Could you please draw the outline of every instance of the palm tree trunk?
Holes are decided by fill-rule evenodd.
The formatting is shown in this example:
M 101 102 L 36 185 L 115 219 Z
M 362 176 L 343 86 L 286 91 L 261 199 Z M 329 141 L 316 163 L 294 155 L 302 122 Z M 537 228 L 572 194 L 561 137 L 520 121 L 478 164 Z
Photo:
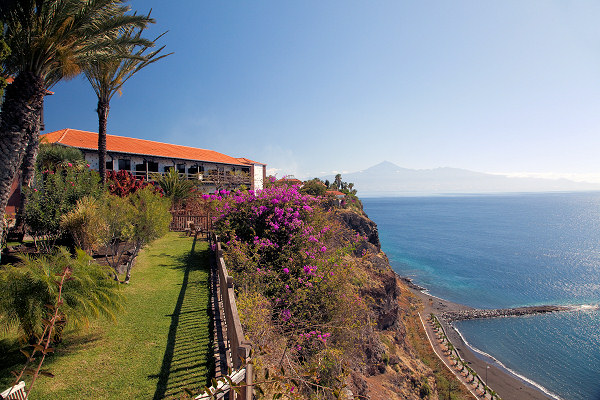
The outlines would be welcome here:
M 28 133 L 35 132 L 39 135 L 40 125 L 39 113 L 42 107 L 45 90 L 43 78 L 31 73 L 24 72 L 17 75 L 13 83 L 7 87 L 0 120 L 0 212 L 4 213 L 10 193 L 11 187 L 18 169 L 21 165 L 24 154 L 28 145 L 27 140 Z M 2 234 L 2 228 L 0 224 L 0 237 Z
M 99 120 L 98 150 L 99 173 L 101 178 L 101 182 L 106 182 L 106 152 L 107 154 L 106 142 L 107 122 L 109 111 L 109 101 L 102 100 L 98 100 L 97 112 Z
M 26 193 L 23 189 L 31 186 L 35 173 L 35 168 L 36 160 L 39 148 L 39 132 L 27 132 L 27 140 L 28 144 L 24 156 L 21 167 L 21 196 L 14 231 L 20 235 L 24 234 L 24 214 L 27 198 Z M 38 116 L 41 122 L 41 109 Z

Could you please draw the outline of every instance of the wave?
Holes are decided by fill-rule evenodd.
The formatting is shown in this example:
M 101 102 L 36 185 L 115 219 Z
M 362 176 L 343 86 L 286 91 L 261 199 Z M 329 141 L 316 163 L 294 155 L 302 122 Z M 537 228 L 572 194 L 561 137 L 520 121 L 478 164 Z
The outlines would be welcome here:
M 559 396 L 550 391 L 540 384 L 528 378 L 509 368 L 500 361 L 491 355 L 473 346 L 469 343 L 458 329 L 453 325 L 451 325 L 452 327 L 460 337 L 463 342 L 474 352 L 480 355 L 493 361 L 493 363 L 522 381 L 536 388 L 541 391 L 548 396 L 556 400 L 564 400 Z
M 584 304 L 582 305 L 570 306 L 570 308 L 574 311 L 587 311 L 596 310 L 600 309 L 600 305 L 596 304 Z

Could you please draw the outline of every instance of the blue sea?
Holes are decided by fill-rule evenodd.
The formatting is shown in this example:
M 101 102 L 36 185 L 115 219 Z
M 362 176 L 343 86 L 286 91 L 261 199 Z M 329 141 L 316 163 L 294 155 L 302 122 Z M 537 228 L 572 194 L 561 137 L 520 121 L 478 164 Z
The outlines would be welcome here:
M 465 321 L 455 324 L 471 346 L 492 356 L 510 370 L 543 388 L 554 397 L 567 400 L 600 400 L 600 310 L 591 307 L 600 304 L 600 193 L 555 193 L 549 194 L 524 194 L 378 198 L 363 198 L 364 208 L 369 217 L 377 223 L 382 246 L 396 272 L 413 278 L 416 283 L 427 288 L 432 295 L 478 308 L 501 308 L 530 305 L 557 304 L 584 306 L 576 311 L 546 315 Z

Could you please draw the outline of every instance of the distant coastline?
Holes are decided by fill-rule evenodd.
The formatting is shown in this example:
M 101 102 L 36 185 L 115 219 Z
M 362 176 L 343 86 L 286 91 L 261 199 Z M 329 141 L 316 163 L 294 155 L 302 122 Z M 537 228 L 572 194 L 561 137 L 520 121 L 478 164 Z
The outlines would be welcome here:
M 457 192 L 450 192 L 446 193 L 438 192 L 420 192 L 398 191 L 361 192 L 358 193 L 361 198 L 366 198 L 370 199 L 377 198 L 398 198 L 413 197 L 417 198 L 422 197 L 474 197 L 513 196 L 556 195 L 594 193 L 600 193 L 600 189 L 596 190 L 588 190 L 574 191 L 570 190 L 562 191 L 535 191 L 513 192 L 467 192 L 463 193 Z
M 359 190 L 359 197 L 386 197 L 443 195 L 494 194 L 513 193 L 517 194 L 530 193 L 554 193 L 600 191 L 600 183 L 575 181 L 562 178 L 556 179 L 494 174 L 449 167 L 428 169 L 415 169 L 403 168 L 390 162 L 385 161 L 366 169 L 350 173 L 344 173 L 345 180 L 354 183 L 354 187 Z M 320 177 L 324 179 L 334 180 L 334 175 Z

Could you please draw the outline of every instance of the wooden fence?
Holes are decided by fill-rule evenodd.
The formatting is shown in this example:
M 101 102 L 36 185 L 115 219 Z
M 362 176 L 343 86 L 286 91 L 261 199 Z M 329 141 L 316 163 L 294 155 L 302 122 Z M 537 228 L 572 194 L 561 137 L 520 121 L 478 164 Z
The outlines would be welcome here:
M 186 211 L 172 211 L 172 220 L 170 226 L 170 231 L 177 231 L 182 232 L 186 231 L 190 229 L 190 224 L 193 223 L 196 229 L 203 233 L 207 233 L 212 231 L 212 219 L 209 213 L 202 215 L 197 213 L 193 213 Z
M 245 339 L 239 316 L 235 299 L 235 294 L 233 284 L 233 279 L 228 273 L 223 256 L 223 252 L 218 237 L 213 233 L 211 236 L 211 241 L 214 246 L 215 250 L 216 267 L 219 281 L 219 299 L 222 304 L 226 326 L 226 335 L 227 343 L 226 347 L 229 349 L 230 355 L 227 360 L 228 366 L 234 370 L 238 370 L 245 367 L 246 373 L 245 381 L 247 385 L 242 388 L 240 396 L 231 391 L 232 399 L 248 400 L 252 400 L 253 369 L 250 361 L 251 351 L 251 343 Z

